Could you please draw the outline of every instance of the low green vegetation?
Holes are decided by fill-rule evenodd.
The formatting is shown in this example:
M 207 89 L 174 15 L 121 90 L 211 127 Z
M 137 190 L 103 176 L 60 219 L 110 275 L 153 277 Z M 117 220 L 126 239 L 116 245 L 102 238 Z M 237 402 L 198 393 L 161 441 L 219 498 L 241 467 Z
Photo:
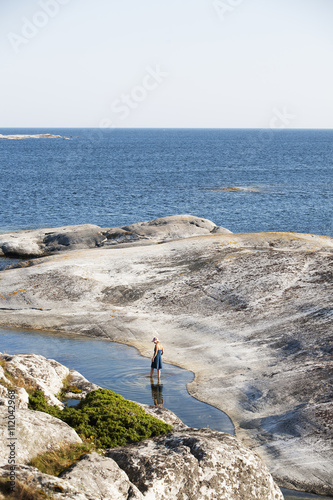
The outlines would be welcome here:
M 28 408 L 37 411 L 41 411 L 49 414 L 57 418 L 61 419 L 62 411 L 59 407 L 54 405 L 50 405 L 46 400 L 43 391 L 36 389 L 33 393 L 29 395 L 29 403 Z
M 128 444 L 164 434 L 172 430 L 171 426 L 154 417 L 147 415 L 140 406 L 107 389 L 99 389 L 89 393 L 76 407 L 66 408 L 62 410 L 55 406 L 49 405 L 46 401 L 42 391 L 37 390 L 29 398 L 29 408 L 35 410 L 46 412 L 62 420 L 75 429 L 80 436 L 93 443 L 98 448 L 109 448 L 119 446 L 124 446 Z

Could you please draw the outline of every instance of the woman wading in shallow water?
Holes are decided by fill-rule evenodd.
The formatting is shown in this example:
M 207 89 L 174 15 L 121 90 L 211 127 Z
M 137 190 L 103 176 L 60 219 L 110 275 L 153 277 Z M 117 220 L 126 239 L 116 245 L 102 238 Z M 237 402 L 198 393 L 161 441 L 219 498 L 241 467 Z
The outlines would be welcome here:
M 160 371 L 163 367 L 162 356 L 164 352 L 163 346 L 160 343 L 158 338 L 154 337 L 152 341 L 155 345 L 154 350 L 154 354 L 152 358 L 151 368 L 150 375 L 151 379 L 153 376 L 153 370 L 157 368 L 158 377 L 158 381 L 160 381 Z

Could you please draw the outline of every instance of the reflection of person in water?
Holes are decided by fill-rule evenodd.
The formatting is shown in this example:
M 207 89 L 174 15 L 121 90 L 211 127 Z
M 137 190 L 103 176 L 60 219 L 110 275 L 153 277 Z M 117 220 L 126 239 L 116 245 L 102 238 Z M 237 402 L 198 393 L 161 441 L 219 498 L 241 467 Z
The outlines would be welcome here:
M 160 380 L 160 371 L 163 367 L 162 356 L 164 352 L 163 347 L 160 343 L 159 339 L 155 336 L 152 341 L 155 345 L 154 349 L 154 353 L 152 359 L 150 375 L 150 377 L 153 377 L 153 370 L 157 368 L 158 377 L 159 382 Z
M 163 393 L 163 386 L 164 385 L 151 383 L 152 398 L 155 406 L 163 406 L 164 402 Z

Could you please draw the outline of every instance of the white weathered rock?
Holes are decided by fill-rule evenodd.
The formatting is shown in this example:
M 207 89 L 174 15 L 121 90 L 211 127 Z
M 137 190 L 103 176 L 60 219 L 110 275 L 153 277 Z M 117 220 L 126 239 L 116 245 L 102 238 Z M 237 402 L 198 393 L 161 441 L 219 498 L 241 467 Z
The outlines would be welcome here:
M 0 366 L 0 405 L 8 405 L 8 387 L 12 387 L 13 383 L 6 377 L 4 370 L 2 366 Z M 17 408 L 28 408 L 29 396 L 26 390 L 22 387 L 16 387 L 16 392 L 15 403 Z M 0 359 L 3 359 L 1 352 L 0 354 Z
M 0 234 L 0 255 L 31 258 L 44 256 L 70 250 L 100 247 L 104 245 L 127 244 L 155 243 L 209 234 L 227 234 L 232 233 L 227 229 L 217 226 L 209 220 L 189 215 L 177 215 L 134 224 L 120 228 L 102 228 L 98 226 L 89 224 L 43 229 L 26 230 Z
M 17 479 L 31 487 L 36 487 L 58 499 L 73 498 L 95 500 L 101 499 L 110 500 L 170 500 L 174 498 L 185 498 L 205 500 L 217 499 L 222 500 L 283 500 L 282 495 L 260 458 L 241 445 L 237 439 L 231 436 L 206 429 L 188 429 L 168 434 L 168 435 L 121 448 L 107 449 L 107 456 L 101 456 L 96 453 L 87 454 L 57 477 L 47 475 L 30 466 L 18 465 L 16 472 Z M 8 476 L 8 465 L 0 467 L 0 476 Z
M 100 456 L 96 453 L 88 455 L 84 455 L 81 460 L 68 469 L 69 470 L 57 477 L 42 473 L 37 469 L 33 467 L 25 465 L 18 465 L 15 472 L 16 480 L 34 489 L 43 491 L 56 500 L 141 500 L 144 498 L 137 488 L 131 484 L 127 476 L 112 459 Z M 0 466 L 0 477 L 7 478 L 9 473 L 8 465 L 6 466 Z
M 90 382 L 81 374 L 75 370 L 69 369 L 55 360 L 48 359 L 40 355 L 31 354 L 5 355 L 0 353 L 0 359 L 6 360 L 6 368 L 11 375 L 20 380 L 20 384 L 26 384 L 29 386 L 43 391 L 49 404 L 56 405 L 63 409 L 63 403 L 57 398 L 57 394 L 62 390 L 65 379 L 68 377 L 70 384 L 81 390 L 81 393 L 75 393 L 67 392 L 64 397 L 79 399 L 83 398 L 90 392 L 100 387 Z M 16 404 L 18 408 L 28 408 L 29 396 L 25 389 L 14 384 L 16 389 Z M 6 387 L 1 383 L 1 379 L 7 384 L 13 385 L 5 376 L 2 368 L 0 365 L 0 405 L 6 405 L 8 400 L 8 392 Z
M 204 500 L 210 500 L 214 498 L 222 500 L 283 500 L 282 494 L 259 457 L 241 445 L 237 439 L 229 435 L 206 429 L 188 429 L 169 434 L 165 436 L 126 447 L 111 449 L 107 451 L 107 456 L 113 458 L 143 494 L 145 498 L 168 500 L 172 498 L 190 498 Z
M 218 232 L 221 234 L 231 234 L 231 232 L 227 229 L 216 226 L 214 223 L 208 220 L 190 215 L 176 215 L 143 222 L 136 223 L 120 228 L 123 230 L 137 236 L 138 238 L 142 238 L 157 241 L 168 241 L 176 239 L 203 235 L 214 234 Z
M 57 447 L 62 443 L 70 443 L 81 442 L 80 438 L 72 428 L 62 421 L 46 413 L 25 409 L 15 409 L 15 429 L 13 430 L 14 436 L 8 434 L 8 408 L 4 406 L 0 406 L 0 441 L 5 444 L 11 441 L 7 438 L 11 438 L 15 437 L 15 455 L 16 463 L 26 464 L 33 457 L 40 453 L 45 452 Z M 3 445 L 0 449 L 0 461 L 7 463 L 9 452 L 9 448 Z
M 38 257 L 54 253 L 76 249 L 85 248 L 93 248 L 102 244 L 106 239 L 100 227 L 95 225 L 85 224 L 87 225 L 78 225 L 53 228 L 18 231 L 0 234 L 0 255 L 23 257 L 21 258 Z
M 144 498 L 139 490 L 130 482 L 128 477 L 124 471 L 119 467 L 115 461 L 107 457 L 103 457 L 95 453 L 84 455 L 80 461 L 76 463 L 60 475 L 61 478 L 66 480 L 73 486 L 86 494 L 88 498 L 92 498 L 110 500 L 139 500 Z
M 99 388 L 99 386 L 90 382 L 81 374 L 75 370 L 70 369 L 58 362 L 52 359 L 48 359 L 40 355 L 31 354 L 26 354 L 8 355 L 0 354 L 0 357 L 6 361 L 6 368 L 10 374 L 21 380 L 21 382 L 41 390 L 44 392 L 46 399 L 49 403 L 63 408 L 63 404 L 56 396 L 62 390 L 65 379 L 68 378 L 70 384 L 75 386 L 82 391 L 79 393 L 68 392 L 64 397 L 80 399 L 83 398 L 90 392 Z M 24 388 L 20 387 L 16 387 L 16 400 L 19 408 L 28 408 L 28 395 Z M 0 404 L 6 404 L 7 390 L 2 386 L 0 381 Z
M 6 383 L 10 383 L 9 379 L 6 376 L 3 368 L 0 364 L 0 382 L 1 384 L 1 380 Z M 1 352 L 0 355 L 1 357 Z
M 65 366 L 54 360 L 46 358 L 40 355 L 32 354 L 19 354 L 15 355 L 2 355 L 3 359 L 5 359 L 8 371 L 15 377 L 23 379 L 25 383 L 30 384 L 43 391 L 47 401 L 51 404 L 56 405 L 62 408 L 64 406 L 54 394 L 60 393 L 63 386 L 64 379 L 70 374 L 70 370 Z
M 82 391 L 79 393 L 74 393 L 66 392 L 65 397 L 71 398 L 80 399 L 84 398 L 89 392 L 101 388 L 97 385 L 88 381 L 83 375 L 75 370 L 69 370 L 70 380 L 70 384 L 75 386 Z
M 29 395 L 25 388 L 21 387 L 17 387 L 16 390 L 16 404 L 17 408 L 23 409 L 27 409 L 28 408 L 29 400 Z
M 2 255 L 9 256 L 18 256 L 22 258 L 33 257 L 38 257 L 43 255 L 43 252 L 37 242 L 33 239 L 29 237 L 22 236 L 19 239 L 14 237 L 10 241 L 0 236 L 0 250 Z

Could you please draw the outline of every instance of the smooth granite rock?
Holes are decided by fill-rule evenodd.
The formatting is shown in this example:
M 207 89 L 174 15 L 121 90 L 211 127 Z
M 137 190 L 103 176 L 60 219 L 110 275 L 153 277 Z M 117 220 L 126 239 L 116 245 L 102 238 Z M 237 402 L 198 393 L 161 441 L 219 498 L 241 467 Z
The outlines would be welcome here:
M 156 242 L 169 241 L 174 239 L 185 238 L 195 236 L 219 233 L 220 234 L 231 234 L 231 231 L 217 226 L 209 220 L 189 215 L 179 215 L 175 216 L 172 216 L 160 218 L 155 220 L 136 223 L 120 228 L 113 228 L 112 231 L 120 230 L 130 235 L 134 238 L 152 240 Z M 107 235 L 109 239 L 113 232 L 110 231 Z
M 30 384 L 43 391 L 49 404 L 56 405 L 62 408 L 63 404 L 54 396 L 62 390 L 64 380 L 69 374 L 71 370 L 54 360 L 49 360 L 42 356 L 34 354 L 18 354 L 16 355 L 1 355 L 1 357 L 6 363 L 6 368 L 14 377 L 22 379 L 25 383 Z
M 37 229 L 0 234 L 0 255 L 11 257 L 30 258 L 39 257 L 72 249 L 91 248 L 101 246 L 106 239 L 102 233 L 102 229 L 98 226 L 88 224 L 84 225 L 70 226 L 58 228 Z
M 151 355 L 151 337 L 157 334 L 162 340 L 165 350 L 165 360 L 193 371 L 196 379 L 188 386 L 192 395 L 223 410 L 232 418 L 238 438 L 259 453 L 280 485 L 325 494 L 333 495 L 332 412 L 332 267 L 333 238 L 293 233 L 208 234 L 158 244 L 146 239 L 147 245 L 122 245 L 68 252 L 36 260 L 33 266 L 1 271 L 0 325 L 56 330 L 107 338 L 136 346 L 147 357 Z
M 65 251 L 123 244 L 136 244 L 156 243 L 176 239 L 207 234 L 229 234 L 229 230 L 217 226 L 208 220 L 188 215 L 178 215 L 142 222 L 119 228 L 104 229 L 95 225 L 82 225 L 57 228 L 39 229 L 0 234 L 0 256 L 27 258 L 40 257 Z

